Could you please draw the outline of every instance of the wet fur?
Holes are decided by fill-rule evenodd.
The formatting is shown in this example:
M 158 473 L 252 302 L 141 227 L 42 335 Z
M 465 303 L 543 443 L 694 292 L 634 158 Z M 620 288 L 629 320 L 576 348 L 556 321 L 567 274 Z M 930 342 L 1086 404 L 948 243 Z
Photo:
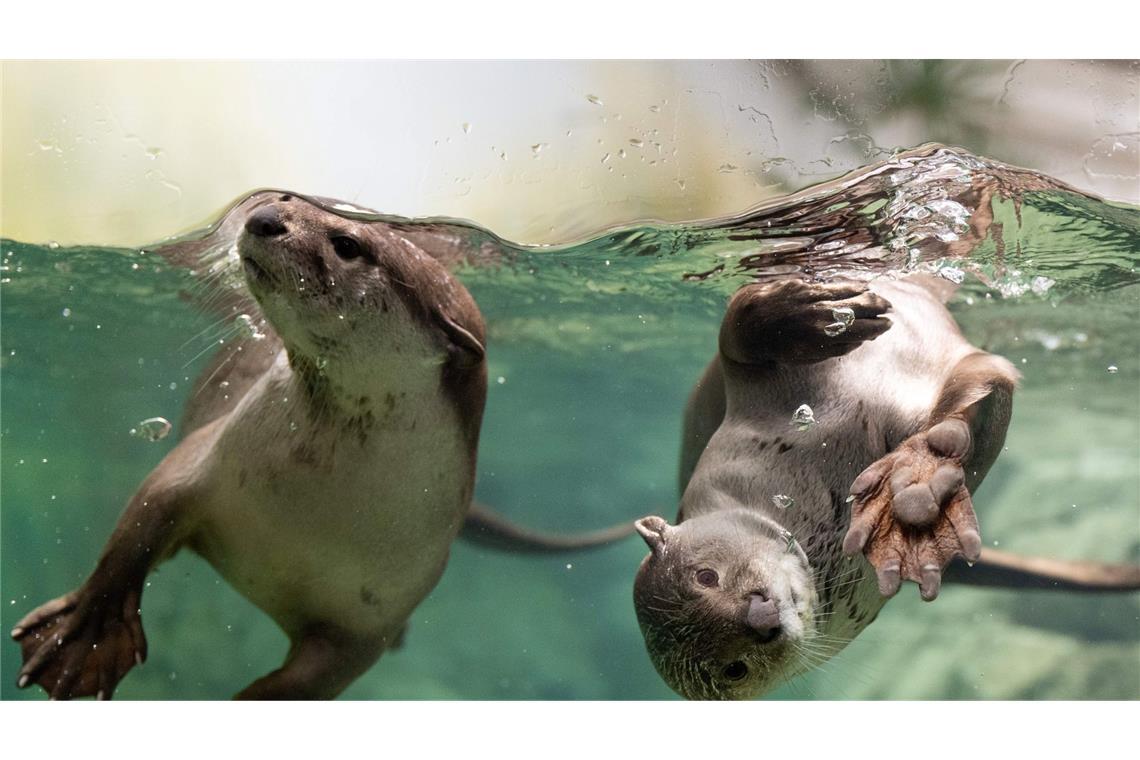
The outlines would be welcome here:
M 295 197 L 260 194 L 237 210 L 239 221 L 272 204 L 287 230 L 270 238 L 241 232 L 238 243 L 250 288 L 266 318 L 264 339 L 234 342 L 201 377 L 186 415 L 187 435 L 146 480 L 128 506 L 91 577 L 80 589 L 29 614 L 13 631 L 26 655 L 19 685 L 40 682 L 53 697 L 110 696 L 119 680 L 147 654 L 138 613 L 145 575 L 184 545 L 202 555 L 236 588 L 267 613 L 290 635 L 291 647 L 283 667 L 248 686 L 239 696 L 254 698 L 334 697 L 397 641 L 410 613 L 438 581 L 472 498 L 478 434 L 486 391 L 483 320 L 472 298 L 438 261 L 391 225 L 345 219 Z M 334 235 L 354 235 L 368 256 L 342 261 L 329 244 Z
M 1017 373 L 1003 359 L 978 352 L 961 335 L 931 282 L 915 280 L 873 282 L 869 290 L 890 301 L 890 329 L 875 328 L 871 338 L 846 354 L 809 361 L 737 362 L 729 355 L 764 351 L 764 340 L 750 341 L 747 318 L 731 307 L 721 334 L 721 349 L 696 385 L 686 410 L 680 472 L 683 493 L 676 525 L 668 528 L 664 554 L 654 551 L 643 563 L 635 583 L 635 604 L 651 657 L 666 681 L 685 696 L 696 698 L 738 698 L 758 695 L 814 664 L 820 650 L 813 642 L 819 639 L 830 657 L 874 619 L 886 600 L 879 592 L 874 571 L 863 557 L 845 558 L 842 545 L 850 518 L 849 487 L 862 470 L 932 423 L 942 407 L 979 400 L 961 395 L 948 400 L 947 389 L 965 388 L 969 394 L 996 376 L 1009 382 L 1002 387 L 1007 400 Z M 741 588 L 783 585 L 798 599 L 811 599 L 810 613 L 799 617 L 803 628 L 780 639 L 779 646 L 754 646 L 747 650 L 753 662 L 748 679 L 736 685 L 715 676 L 725 659 L 709 656 L 726 641 L 747 635 L 740 621 L 742 602 L 718 617 L 694 613 L 667 590 L 684 587 L 695 561 L 693 545 L 678 540 L 692 524 L 708 522 L 718 526 L 704 539 L 715 547 L 703 551 L 724 555 L 720 562 L 746 578 Z M 968 476 L 971 488 L 978 484 L 999 450 L 1010 416 L 1007 402 L 972 425 L 976 445 Z M 741 513 L 755 514 L 777 525 L 790 539 L 784 543 L 739 527 Z M 791 538 L 806 561 L 755 568 L 758 556 L 788 555 Z M 817 423 L 802 432 L 790 424 L 793 410 L 805 403 L 812 407 Z M 794 497 L 795 506 L 781 511 L 771 500 L 777 493 Z M 780 308 L 779 302 L 764 301 L 763 307 Z M 810 354 L 809 338 L 800 344 Z

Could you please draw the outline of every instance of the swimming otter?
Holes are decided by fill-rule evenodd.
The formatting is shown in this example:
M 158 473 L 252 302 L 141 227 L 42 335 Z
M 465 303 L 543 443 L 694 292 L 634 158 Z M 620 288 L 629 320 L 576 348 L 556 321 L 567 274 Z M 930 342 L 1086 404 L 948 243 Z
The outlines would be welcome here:
M 374 220 L 349 218 L 291 194 L 262 191 L 237 206 L 217 227 L 223 238 L 234 239 L 248 291 L 222 288 L 213 295 L 230 318 L 241 307 L 266 317 L 257 334 L 229 344 L 199 378 L 183 419 L 184 438 L 145 480 L 124 511 L 92 574 L 79 589 L 35 609 L 11 631 L 24 650 L 18 685 L 41 684 L 53 698 L 109 697 L 128 671 L 147 656 L 139 609 L 146 575 L 184 546 L 207 559 L 234 587 L 273 618 L 292 640 L 284 665 L 241 690 L 238 698 L 333 698 L 398 641 L 409 615 L 438 582 L 471 503 L 479 432 L 486 393 L 485 328 L 471 294 L 444 268 L 460 250 L 448 236 Z M 618 538 L 633 526 L 566 538 L 527 532 L 476 506 L 466 527 L 473 540 L 531 550 L 587 547 Z M 162 255 L 177 262 L 181 251 L 172 245 Z
M 977 350 L 964 339 L 943 303 L 950 283 L 914 275 L 906 279 L 820 284 L 791 280 L 745 285 L 731 300 L 720 331 L 719 350 L 694 389 L 685 414 L 680 479 L 683 494 L 676 526 L 655 515 L 638 520 L 637 529 L 652 550 L 638 568 L 634 589 L 636 611 L 651 659 L 668 686 L 689 699 L 727 699 L 756 697 L 812 666 L 814 638 L 825 634 L 830 642 L 848 642 L 870 623 L 904 579 L 917 582 L 924 600 L 937 598 L 946 566 L 958 555 L 978 565 L 968 572 L 952 566 L 954 579 L 982 584 L 1113 590 L 1140 588 L 1140 568 L 1026 559 L 984 550 L 970 497 L 1000 452 L 1009 420 L 1018 373 L 1006 359 Z

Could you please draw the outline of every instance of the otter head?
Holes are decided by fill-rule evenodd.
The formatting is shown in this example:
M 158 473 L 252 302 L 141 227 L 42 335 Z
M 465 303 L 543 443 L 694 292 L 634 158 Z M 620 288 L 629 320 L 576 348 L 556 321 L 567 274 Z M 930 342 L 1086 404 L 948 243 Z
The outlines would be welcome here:
M 416 382 L 446 366 L 457 369 L 482 367 L 484 355 L 484 324 L 471 295 L 439 263 L 390 222 L 341 216 L 302 198 L 287 194 L 267 193 L 247 210 L 237 247 L 249 289 L 289 351 L 290 360 L 298 370 L 312 370 L 353 392 L 386 384 Z
M 693 517 L 674 527 L 660 517 L 650 516 L 637 521 L 637 529 L 651 549 L 638 571 L 633 591 L 636 613 L 654 666 L 671 688 L 688 699 L 744 699 L 759 696 L 796 672 L 802 659 L 799 644 L 813 633 L 814 588 L 807 556 L 779 525 L 756 512 L 740 509 Z

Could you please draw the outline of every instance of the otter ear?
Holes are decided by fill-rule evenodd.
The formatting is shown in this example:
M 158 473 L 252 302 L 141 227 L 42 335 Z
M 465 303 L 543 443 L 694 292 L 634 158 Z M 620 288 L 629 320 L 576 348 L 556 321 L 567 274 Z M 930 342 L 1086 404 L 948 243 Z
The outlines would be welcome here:
M 439 322 L 449 341 L 461 357 L 461 364 L 468 367 L 475 367 L 485 359 L 485 349 L 482 343 L 473 333 L 445 314 L 439 313 Z
M 655 555 L 660 556 L 664 553 L 667 537 L 675 528 L 669 525 L 666 520 L 658 516 L 647 516 L 636 521 L 635 526 L 637 531 L 642 537 Z

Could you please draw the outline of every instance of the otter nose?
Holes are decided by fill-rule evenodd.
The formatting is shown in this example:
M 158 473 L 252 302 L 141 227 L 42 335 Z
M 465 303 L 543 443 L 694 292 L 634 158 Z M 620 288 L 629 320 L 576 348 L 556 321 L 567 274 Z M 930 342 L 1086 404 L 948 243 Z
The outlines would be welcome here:
M 780 634 L 780 624 L 778 608 L 775 602 L 770 600 L 762 594 L 755 593 L 751 595 L 746 621 L 749 627 L 759 634 L 764 642 L 772 641 Z
M 286 233 L 286 228 L 280 217 L 277 207 L 273 205 L 267 205 L 256 210 L 246 219 L 245 228 L 250 234 L 260 237 L 270 237 Z

